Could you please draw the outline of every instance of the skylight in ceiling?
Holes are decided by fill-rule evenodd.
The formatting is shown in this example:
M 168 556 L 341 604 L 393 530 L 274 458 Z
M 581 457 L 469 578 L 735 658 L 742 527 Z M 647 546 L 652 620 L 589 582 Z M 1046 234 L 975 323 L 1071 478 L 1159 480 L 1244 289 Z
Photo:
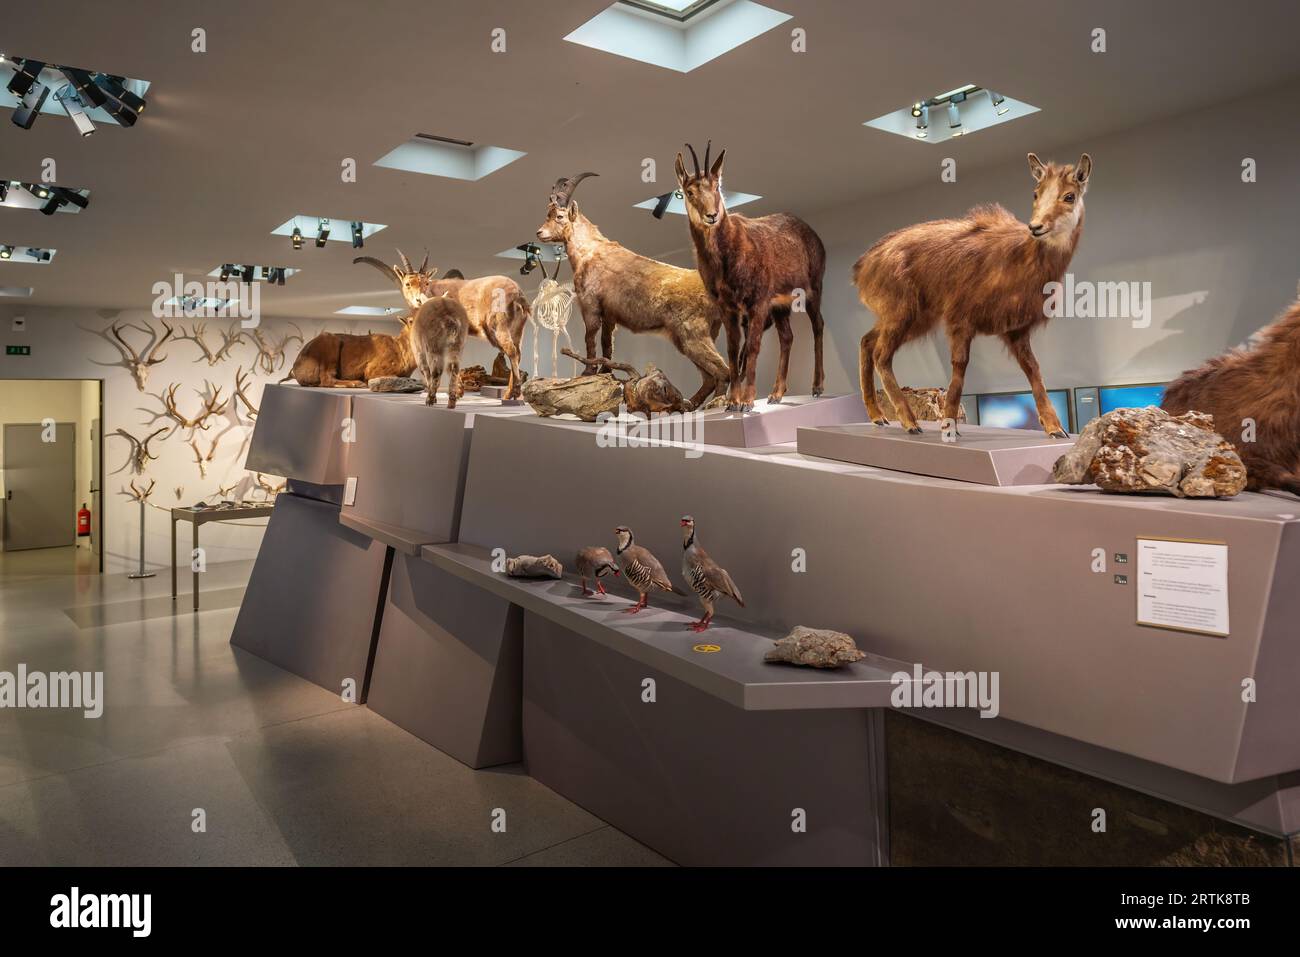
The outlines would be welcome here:
M 90 190 L 69 188 L 46 184 L 32 184 L 8 180 L 0 180 L 0 207 L 38 210 L 48 215 L 58 212 L 77 213 L 89 204 Z
M 272 230 L 272 235 L 283 236 L 293 236 L 295 229 L 309 242 L 314 242 L 320 231 L 322 222 L 329 223 L 329 232 L 325 241 L 353 242 L 353 235 L 350 225 L 352 221 L 346 218 L 325 217 L 301 214 L 294 217 Z M 365 239 L 386 228 L 386 225 L 361 222 L 361 236 Z
M 391 316 L 407 311 L 401 307 L 385 307 L 352 305 L 336 311 L 335 315 L 382 318 Z
M 375 161 L 376 166 L 429 175 L 472 181 L 480 180 L 526 155 L 521 151 L 427 134 L 418 134 Z
M 79 132 L 85 137 L 96 131 L 96 124 L 130 127 L 145 108 L 149 82 L 80 68 L 42 62 L 20 56 L 0 54 L 0 106 L 14 111 L 13 123 L 29 130 L 40 114 L 69 116 Z
M 670 17 L 682 22 L 721 0 L 619 0 L 625 5 L 643 9 L 648 12 Z
M 863 123 L 867 126 L 927 143 L 940 143 L 1038 112 L 1039 108 L 978 86 L 969 84 Z
M 790 15 L 749 0 L 718 0 L 688 13 L 686 20 L 679 20 L 668 11 L 650 12 L 648 3 L 617 2 L 566 36 L 567 41 L 683 73 L 687 73 L 761 35 L 789 19 Z M 658 6 L 669 7 L 668 0 L 663 0 Z
M 247 265 L 231 263 L 219 266 L 210 271 L 206 276 L 224 281 L 249 282 L 269 282 L 275 284 L 283 284 L 280 280 L 289 278 L 302 270 L 287 267 Z
M 57 251 L 56 249 L 0 244 L 0 264 L 7 263 L 44 265 L 51 263 Z
M 723 189 L 723 195 L 726 208 L 730 210 L 762 198 L 761 195 Z M 685 200 L 679 196 L 675 190 L 664 212 L 686 215 Z M 654 210 L 659 201 L 659 197 L 652 197 L 636 204 L 634 208 Z
M 0 297 L 25 298 L 31 297 L 34 291 L 32 287 L 4 287 L 0 286 Z

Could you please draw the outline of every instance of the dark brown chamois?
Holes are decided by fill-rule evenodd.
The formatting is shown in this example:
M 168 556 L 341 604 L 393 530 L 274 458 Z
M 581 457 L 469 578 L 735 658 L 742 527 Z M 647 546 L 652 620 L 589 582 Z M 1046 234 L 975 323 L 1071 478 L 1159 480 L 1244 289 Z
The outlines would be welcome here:
M 731 363 L 730 410 L 753 410 L 757 364 L 763 331 L 775 324 L 781 348 L 776 381 L 767 401 L 778 404 L 786 394 L 790 351 L 793 338 L 789 318 L 795 308 L 807 312 L 812 326 L 814 357 L 813 396 L 824 392 L 822 290 L 825 267 L 825 247 L 815 231 L 802 220 L 786 213 L 753 218 L 727 212 L 721 182 L 725 148 L 710 169 L 708 147 L 703 169 L 692 147 L 688 143 L 696 172 L 688 177 L 681 152 L 676 156 L 676 174 L 684 197 L 697 265 L 706 289 L 722 311 Z
M 1247 469 L 1248 490 L 1274 488 L 1300 495 L 1300 301 L 1296 302 L 1277 320 L 1251 337 L 1256 341 L 1252 348 L 1233 350 L 1183 374 L 1166 388 L 1160 407 L 1175 415 L 1191 410 L 1212 414 L 1216 431 L 1235 446 Z
M 999 204 L 977 207 L 961 218 L 926 222 L 895 231 L 878 240 L 856 263 L 852 273 L 862 301 L 877 317 L 876 325 L 862 337 L 860 348 L 860 384 L 867 413 L 878 426 L 888 424 L 876 400 L 874 373 L 878 368 L 884 388 L 908 433 L 921 432 L 891 368 L 897 349 L 942 324 L 950 345 L 952 377 L 946 396 L 944 417 L 956 421 L 972 339 L 977 335 L 999 335 L 1030 381 L 1042 429 L 1055 438 L 1067 437 L 1047 394 L 1029 342 L 1032 331 L 1048 320 L 1045 285 L 1061 281 L 1078 245 L 1084 223 L 1084 201 L 1093 164 L 1086 152 L 1075 166 L 1044 164 L 1031 152 L 1027 160 L 1036 185 L 1030 224 L 1023 224 Z

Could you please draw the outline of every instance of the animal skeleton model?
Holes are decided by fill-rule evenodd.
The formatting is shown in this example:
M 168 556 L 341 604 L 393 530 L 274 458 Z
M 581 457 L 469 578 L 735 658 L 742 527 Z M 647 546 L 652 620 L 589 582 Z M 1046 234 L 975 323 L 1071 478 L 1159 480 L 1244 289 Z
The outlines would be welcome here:
M 558 376 L 558 361 L 559 339 L 562 334 L 570 350 L 573 346 L 567 328 L 574 304 L 576 293 L 572 283 L 560 284 L 555 277 L 546 277 L 543 264 L 543 279 L 532 305 L 533 319 L 535 326 L 533 340 L 533 376 L 539 375 L 538 339 L 542 328 L 552 333 L 552 376 Z M 577 374 L 576 363 L 572 374 Z M 557 262 L 556 275 L 558 276 L 559 267 Z
M 192 419 L 180 413 L 176 405 L 176 390 L 180 387 L 180 383 L 173 383 L 162 398 L 167 416 L 174 420 L 182 428 L 206 431 L 211 427 L 208 420 L 211 416 L 223 414 L 230 400 L 221 400 L 222 389 L 205 380 L 205 391 L 211 391 L 211 396 L 204 398 L 204 392 L 198 392 L 203 402 L 203 410 Z
M 138 439 L 121 428 L 116 429 L 113 434 L 126 438 L 130 442 L 131 452 L 128 461 L 134 474 L 142 474 L 147 467 L 148 461 L 159 458 L 149 451 L 149 443 L 159 435 L 168 431 L 165 427 L 153 432 L 142 440 Z M 115 471 L 122 471 L 122 468 Z
M 214 351 L 207 343 L 205 337 L 207 326 L 205 322 L 196 322 L 189 334 L 183 331 L 176 336 L 177 341 L 192 341 L 198 345 L 202 354 L 195 362 L 206 359 L 209 366 L 214 366 L 229 357 L 231 349 L 245 338 L 237 320 L 224 330 L 220 330 L 222 345 Z
M 1076 165 L 1045 164 L 1032 152 L 1027 157 L 1035 188 L 1030 224 L 1021 223 L 1001 205 L 978 206 L 961 218 L 926 222 L 895 231 L 878 240 L 856 263 L 852 272 L 862 301 L 878 317 L 875 326 L 860 340 L 860 385 L 867 412 L 877 425 L 888 424 L 875 398 L 874 372 L 878 368 L 884 388 L 908 432 L 921 432 L 891 368 L 896 350 L 941 325 L 948 335 L 953 376 L 946 392 L 945 418 L 957 420 L 971 342 L 976 335 L 997 335 L 1017 361 L 1032 387 L 1041 428 L 1056 439 L 1067 435 L 1048 397 L 1029 339 L 1034 330 L 1048 321 L 1045 286 L 1061 281 L 1078 245 L 1084 225 L 1084 200 L 1093 167 L 1086 152 Z
M 156 484 L 156 480 L 151 480 L 148 486 L 142 487 L 137 486 L 136 481 L 132 478 L 127 489 L 121 489 L 121 494 L 126 495 L 134 501 L 139 502 L 147 502 Z
M 411 337 L 411 320 L 402 317 L 403 330 L 396 335 L 376 334 L 363 335 L 323 332 L 314 337 L 299 352 L 286 379 L 291 378 L 303 386 L 350 388 L 364 388 L 370 379 L 391 376 L 409 377 L 416 366 Z
M 411 309 L 415 311 L 427 300 L 448 293 L 464 307 L 469 320 L 468 335 L 483 339 L 502 353 L 509 362 L 510 374 L 506 399 L 518 398 L 523 378 L 520 368 L 522 336 L 532 309 L 517 282 L 503 276 L 489 276 L 470 280 L 454 270 L 441 280 L 435 279 L 437 268 L 427 268 L 428 256 L 418 269 L 414 269 L 405 255 L 399 249 L 400 265 L 389 266 L 372 257 L 357 257 L 353 262 L 370 264 L 396 282 Z
M 582 213 L 571 195 L 576 183 L 591 173 L 571 179 L 561 180 L 551 192 L 546 219 L 537 230 L 537 237 L 544 242 L 563 243 L 574 275 L 573 284 L 585 328 L 586 372 L 595 370 L 596 334 L 600 333 L 601 355 L 612 359 L 614 332 L 620 326 L 636 333 L 663 335 L 700 370 L 703 382 L 690 401 L 692 409 L 725 388 L 732 372 L 714 344 L 724 316 L 707 291 L 699 272 L 666 264 L 637 254 L 607 238 Z
M 259 350 L 254 364 L 268 375 L 282 369 L 286 362 L 286 349 L 291 342 L 296 341 L 301 344 L 305 341 L 300 329 L 296 324 L 290 323 L 295 332 L 286 334 L 277 339 L 270 339 L 262 334 L 260 329 L 253 329 L 250 333 Z
M 166 355 L 158 355 L 158 350 L 176 331 L 163 319 L 162 324 L 165 331 L 160 338 L 154 329 L 148 325 L 138 326 L 127 323 L 121 324 L 113 323 L 107 331 L 97 332 L 118 349 L 122 360 L 120 364 L 131 371 L 139 391 L 144 392 L 149 371 L 152 366 L 165 361 Z M 122 336 L 122 328 L 128 328 L 149 335 L 150 341 L 138 352 Z M 95 362 L 99 365 L 111 365 L 112 363 Z
M 727 334 L 732 377 L 728 409 L 752 411 L 759 354 L 763 332 L 775 324 L 780 350 L 776 381 L 767 402 L 780 403 L 786 393 L 790 352 L 793 339 L 789 316 L 797 307 L 806 311 L 812 326 L 814 361 L 812 396 L 824 392 L 823 339 L 824 323 L 820 308 L 825 267 L 825 248 L 819 236 L 805 221 L 786 213 L 754 218 L 727 212 L 721 179 L 726 150 L 709 166 L 711 142 L 702 168 L 693 148 L 687 144 L 696 168 L 688 177 L 681 152 L 676 157 L 676 174 L 683 193 L 697 266 L 709 293 L 722 311 Z
M 250 374 L 242 372 L 242 365 L 237 370 L 235 380 L 235 389 L 233 398 L 243 402 L 249 420 L 256 421 L 259 411 L 258 407 L 253 404 L 247 396 L 245 390 L 249 384 L 248 379 Z M 235 407 L 237 412 L 238 405 L 237 401 Z
M 411 325 L 410 339 L 415 358 L 425 383 L 427 405 L 437 404 L 437 392 L 445 367 L 448 377 L 448 409 L 454 409 L 462 392 L 459 371 L 461 354 L 467 338 L 469 321 L 465 308 L 447 292 L 441 296 L 428 299 L 419 308 Z
M 1253 346 L 1248 350 L 1233 350 L 1183 374 L 1165 389 L 1160 407 L 1174 415 L 1195 411 L 1212 415 L 1216 431 L 1235 446 L 1247 470 L 1247 490 L 1280 489 L 1300 496 L 1300 372 L 1297 368 L 1297 358 L 1300 354 L 1300 300 L 1295 301 L 1281 317 L 1252 336 Z M 1248 422 L 1253 423 L 1253 430 L 1247 434 Z
M 212 440 L 206 455 L 202 453 L 198 444 L 197 437 L 192 438 L 189 444 L 194 453 L 196 462 L 198 466 L 201 478 L 206 478 L 208 468 L 214 458 L 221 435 L 217 434 Z

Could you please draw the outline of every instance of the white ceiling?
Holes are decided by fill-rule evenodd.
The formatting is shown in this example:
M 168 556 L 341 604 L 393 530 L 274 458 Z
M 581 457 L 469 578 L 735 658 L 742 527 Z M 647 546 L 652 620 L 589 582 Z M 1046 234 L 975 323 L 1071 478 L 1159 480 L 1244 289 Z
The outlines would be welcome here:
M 14 6 L 0 21 L 0 51 L 150 80 L 149 107 L 134 129 L 105 128 L 82 140 L 65 117 L 43 116 L 26 132 L 0 117 L 0 177 L 36 181 L 44 157 L 56 158 L 60 185 L 91 188 L 91 206 L 78 217 L 0 209 L 0 242 L 59 249 L 50 266 L 0 264 L 0 285 L 35 286 L 34 304 L 146 309 L 153 284 L 178 272 L 199 279 L 222 261 L 300 267 L 286 286 L 263 290 L 266 315 L 325 316 L 344 306 L 398 302 L 375 270 L 350 264 L 355 251 L 342 242 L 295 251 L 271 230 L 294 214 L 320 214 L 389 224 L 364 250 L 388 260 L 394 246 L 470 275 L 518 270 L 494 253 L 533 237 L 555 178 L 589 169 L 603 174 L 582 184 L 578 201 L 606 234 L 643 253 L 689 263 L 686 223 L 674 215 L 657 222 L 633 204 L 672 187 L 672 159 L 684 139 L 726 146 L 728 187 L 763 195 L 744 212 L 794 211 L 816 223 L 818 210 L 919 183 L 934 175 L 931 147 L 864 127 L 863 122 L 917 99 L 973 81 L 1038 106 L 1042 112 L 944 147 L 968 169 L 1023 156 L 1271 87 L 1298 73 L 1293 52 L 1300 11 L 1294 0 L 1259 0 L 1230 6 L 1214 0 L 1099 0 L 1070 4 L 1040 0 L 871 0 L 764 0 L 794 19 L 685 76 L 561 40 L 610 0 L 387 0 L 358 4 L 312 0 L 153 0 L 128 4 L 67 1 Z M 373 167 L 373 162 L 419 131 L 527 151 L 527 156 L 474 183 Z M 643 157 L 658 160 L 659 185 L 646 185 L 640 177 Z M 1107 29 L 1109 53 L 1090 53 L 1089 32 Z M 790 28 L 806 29 L 808 53 L 790 52 Z M 360 182 L 341 183 L 342 158 L 356 158 Z M 206 29 L 208 53 L 189 51 L 194 26 Z M 507 53 L 491 53 L 491 30 L 506 29 Z

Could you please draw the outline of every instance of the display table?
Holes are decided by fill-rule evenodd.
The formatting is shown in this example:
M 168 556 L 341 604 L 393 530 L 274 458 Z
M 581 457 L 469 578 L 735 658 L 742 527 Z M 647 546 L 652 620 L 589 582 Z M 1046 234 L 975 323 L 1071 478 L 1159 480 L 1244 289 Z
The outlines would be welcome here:
M 186 507 L 174 507 L 170 509 L 171 565 L 171 594 L 173 601 L 178 597 L 177 580 L 177 541 L 176 530 L 178 522 L 190 522 L 192 526 L 192 539 L 194 553 L 199 549 L 199 529 L 201 525 L 210 522 L 228 522 L 251 518 L 268 517 L 272 512 L 273 504 L 242 504 L 232 507 L 211 506 L 202 508 Z M 193 610 L 197 612 L 199 608 L 199 573 L 192 560 L 193 578 Z

